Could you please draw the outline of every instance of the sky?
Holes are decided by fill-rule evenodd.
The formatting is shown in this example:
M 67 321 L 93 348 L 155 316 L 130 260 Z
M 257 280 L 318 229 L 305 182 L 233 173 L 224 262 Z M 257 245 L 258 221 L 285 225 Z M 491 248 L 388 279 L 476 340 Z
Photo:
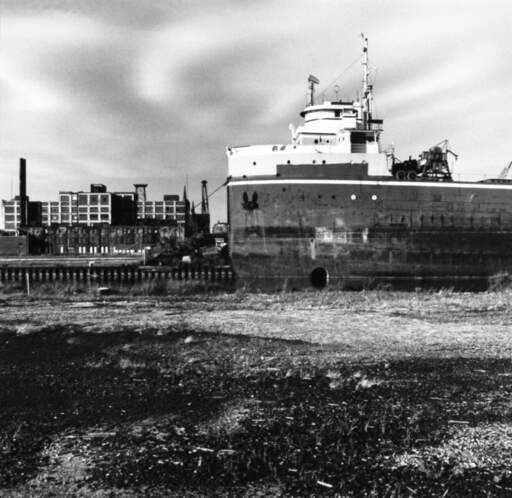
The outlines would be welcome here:
M 17 194 L 18 157 L 27 158 L 28 192 L 32 200 L 57 200 L 58 190 L 87 190 L 90 183 L 106 183 L 110 191 L 133 190 L 133 183 L 148 183 L 148 199 L 157 200 L 165 193 L 182 193 L 186 183 L 192 201 L 200 202 L 200 180 L 207 179 L 210 194 L 225 181 L 227 174 L 226 146 L 290 143 L 289 123 L 300 124 L 299 114 L 306 102 L 306 80 L 310 73 L 320 78 L 319 92 L 336 80 L 324 97 L 354 99 L 361 84 L 361 31 L 368 35 L 371 78 L 374 84 L 376 117 L 384 118 L 383 145 L 393 144 L 399 159 L 414 156 L 447 137 L 451 149 L 460 156 L 454 165 L 455 177 L 468 180 L 495 176 L 512 160 L 510 129 L 512 118 L 512 3 L 508 0 L 336 0 L 224 0 L 0 0 L 0 200 Z M 210 197 L 212 222 L 226 219 L 225 188 Z

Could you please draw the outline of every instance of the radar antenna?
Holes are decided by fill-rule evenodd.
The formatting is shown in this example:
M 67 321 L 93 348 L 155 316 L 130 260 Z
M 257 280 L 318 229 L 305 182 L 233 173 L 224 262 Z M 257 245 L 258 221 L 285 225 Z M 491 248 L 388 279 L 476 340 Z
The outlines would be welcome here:
M 310 83 L 309 90 L 310 97 L 310 101 L 309 105 L 314 105 L 314 100 L 315 84 L 319 84 L 319 79 L 314 76 L 310 74 L 308 78 L 308 82 Z

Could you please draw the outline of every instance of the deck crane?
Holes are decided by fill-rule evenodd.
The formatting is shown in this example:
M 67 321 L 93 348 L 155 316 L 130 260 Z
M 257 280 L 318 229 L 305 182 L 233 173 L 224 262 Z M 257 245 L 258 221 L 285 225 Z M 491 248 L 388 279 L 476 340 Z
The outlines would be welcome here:
M 498 176 L 498 179 L 503 180 L 508 179 L 510 170 L 511 170 L 512 166 L 512 161 L 510 161 L 508 165 L 503 168 Z

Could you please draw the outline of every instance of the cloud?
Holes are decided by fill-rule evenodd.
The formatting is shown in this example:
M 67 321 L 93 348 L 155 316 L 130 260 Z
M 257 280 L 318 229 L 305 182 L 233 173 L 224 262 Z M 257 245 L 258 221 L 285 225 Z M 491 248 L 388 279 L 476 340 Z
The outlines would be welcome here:
M 376 108 L 385 119 L 385 142 L 394 141 L 401 156 L 413 155 L 443 138 L 450 137 L 466 172 L 489 171 L 488 164 L 498 168 L 509 159 L 506 132 L 510 118 L 512 77 L 510 20 L 512 7 L 507 1 L 468 2 L 355 0 L 314 2 L 306 0 L 268 2 L 153 0 L 147 3 L 134 0 L 3 1 L 0 31 L 0 198 L 9 197 L 9 178 L 16 175 L 18 156 L 28 157 L 31 197 L 54 198 L 59 189 L 82 189 L 92 182 L 104 182 L 114 189 L 128 189 L 134 181 L 146 181 L 154 198 L 166 192 L 180 193 L 187 176 L 193 196 L 199 197 L 201 179 L 208 179 L 212 190 L 224 180 L 227 170 L 224 149 L 226 145 L 288 142 L 288 122 L 299 123 L 298 115 L 305 101 L 306 77 L 313 72 L 325 87 L 360 54 L 360 30 L 370 35 L 370 63 L 376 67 Z M 360 65 L 356 62 L 339 80 L 340 96 L 353 98 L 360 85 Z M 211 200 L 215 218 L 225 218 L 225 197 L 220 193 Z

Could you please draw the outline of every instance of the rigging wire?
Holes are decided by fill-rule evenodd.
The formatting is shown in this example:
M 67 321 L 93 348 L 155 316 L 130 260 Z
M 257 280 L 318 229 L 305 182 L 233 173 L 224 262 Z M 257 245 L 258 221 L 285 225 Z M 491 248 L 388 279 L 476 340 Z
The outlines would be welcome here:
M 231 176 L 230 176 L 218 187 L 211 193 L 208 195 L 208 199 L 211 197 L 218 191 L 223 187 L 224 187 L 228 184 L 231 179 Z
M 323 89 L 319 94 L 326 93 L 329 88 L 334 84 L 355 64 L 362 59 L 362 55 L 359 55 L 330 83 L 325 87 Z

